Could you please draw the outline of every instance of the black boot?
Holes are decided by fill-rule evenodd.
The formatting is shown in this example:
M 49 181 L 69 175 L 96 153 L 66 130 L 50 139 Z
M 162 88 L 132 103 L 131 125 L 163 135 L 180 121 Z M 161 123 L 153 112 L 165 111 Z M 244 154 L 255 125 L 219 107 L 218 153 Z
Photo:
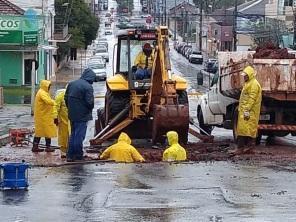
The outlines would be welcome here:
M 40 148 L 39 149 L 39 144 L 37 143 L 33 143 L 32 152 L 37 152 L 35 153 L 39 152 L 43 152 L 45 150 Z
M 49 147 L 51 146 L 46 146 L 46 147 L 45 151 L 48 152 L 54 152 L 55 150 L 56 149 Z

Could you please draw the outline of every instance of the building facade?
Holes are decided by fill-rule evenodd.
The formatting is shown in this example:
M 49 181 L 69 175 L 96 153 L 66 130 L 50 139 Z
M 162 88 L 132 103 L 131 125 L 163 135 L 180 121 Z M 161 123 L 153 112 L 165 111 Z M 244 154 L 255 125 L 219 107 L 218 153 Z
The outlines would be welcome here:
M 18 86 L 31 84 L 31 65 L 32 60 L 38 61 L 39 65 L 36 75 L 36 80 L 44 79 L 44 69 L 39 67 L 44 67 L 45 62 L 43 53 L 38 46 L 44 41 L 42 27 L 42 21 L 38 15 L 32 10 L 28 10 L 26 11 L 6 0 L 0 0 L 0 74 L 0 84 L 3 86 Z

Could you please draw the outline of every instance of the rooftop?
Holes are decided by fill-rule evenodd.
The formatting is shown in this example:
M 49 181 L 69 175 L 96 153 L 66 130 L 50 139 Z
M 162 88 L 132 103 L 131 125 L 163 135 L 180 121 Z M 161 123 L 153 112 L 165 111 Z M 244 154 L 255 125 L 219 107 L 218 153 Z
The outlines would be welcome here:
M 9 0 L 0 0 L 0 15 L 22 15 L 24 14 L 24 10 L 8 1 Z

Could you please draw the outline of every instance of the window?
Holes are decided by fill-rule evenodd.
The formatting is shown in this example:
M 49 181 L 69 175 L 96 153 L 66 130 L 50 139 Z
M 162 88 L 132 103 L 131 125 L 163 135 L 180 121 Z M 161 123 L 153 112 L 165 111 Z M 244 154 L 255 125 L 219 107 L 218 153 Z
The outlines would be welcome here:
M 214 30 L 214 34 L 215 36 L 218 35 L 218 30 Z
M 293 0 L 284 0 L 284 6 L 293 6 Z
M 120 53 L 120 61 L 119 72 L 128 72 L 128 51 L 127 40 L 121 40 Z M 131 61 L 131 66 L 135 65 L 134 64 L 134 62 L 137 56 L 142 50 L 143 45 L 147 42 L 149 42 L 153 47 L 153 41 L 151 40 L 147 41 L 131 40 L 130 41 L 130 49 L 131 53 L 130 57 Z

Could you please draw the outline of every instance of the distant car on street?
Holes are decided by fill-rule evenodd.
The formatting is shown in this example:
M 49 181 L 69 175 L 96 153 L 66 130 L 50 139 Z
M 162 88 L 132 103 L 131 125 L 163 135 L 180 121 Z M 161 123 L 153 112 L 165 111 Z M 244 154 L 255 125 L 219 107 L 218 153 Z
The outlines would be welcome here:
M 97 47 L 94 51 L 94 55 L 97 56 L 101 56 L 107 61 L 105 62 L 109 62 L 109 55 L 107 47 L 103 46 L 104 45 L 99 45 L 99 47 Z
M 218 69 L 218 60 L 216 59 L 211 59 L 211 58 L 207 60 L 204 64 L 204 70 L 211 73 L 216 73 Z
M 110 29 L 106 29 L 104 33 L 106 35 L 112 35 L 112 30 Z
M 192 51 L 191 55 L 189 57 L 189 61 L 190 63 L 203 64 L 203 57 L 202 52 L 198 51 Z
M 98 62 L 88 63 L 88 68 L 90 68 L 96 75 L 96 80 L 98 81 L 102 80 L 106 80 L 107 76 L 106 71 L 106 65 L 107 64 Z

